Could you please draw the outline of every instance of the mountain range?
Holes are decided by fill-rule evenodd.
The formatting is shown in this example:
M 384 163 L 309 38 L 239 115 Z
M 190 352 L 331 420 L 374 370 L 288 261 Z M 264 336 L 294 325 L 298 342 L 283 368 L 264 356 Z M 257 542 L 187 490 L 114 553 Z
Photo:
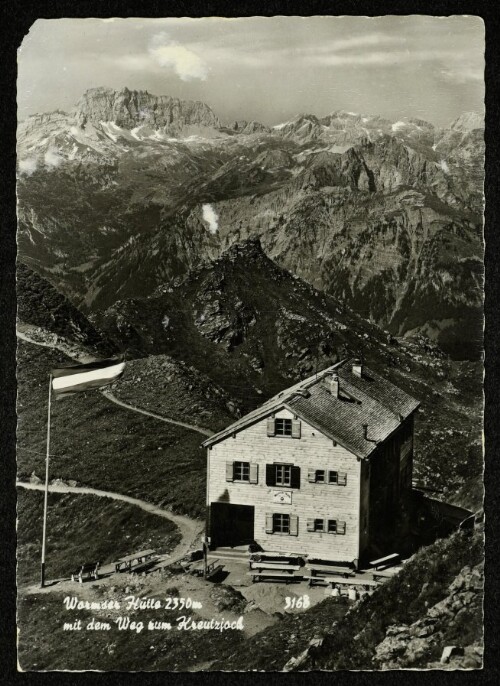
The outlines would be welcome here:
M 223 122 L 206 104 L 136 91 L 98 88 L 87 91 L 70 113 L 56 112 L 32 116 L 20 123 L 18 134 L 18 202 L 20 259 L 49 280 L 78 307 L 89 314 L 108 309 L 119 300 L 149 296 L 158 288 L 201 264 L 219 257 L 228 247 L 248 238 L 258 238 L 267 256 L 323 292 L 331 294 L 365 318 L 397 336 L 423 333 L 456 359 L 478 357 L 482 346 L 483 238 L 482 234 L 483 124 L 481 115 L 467 112 L 443 129 L 419 119 L 391 120 L 336 110 L 323 118 L 306 113 L 272 127 L 253 121 Z

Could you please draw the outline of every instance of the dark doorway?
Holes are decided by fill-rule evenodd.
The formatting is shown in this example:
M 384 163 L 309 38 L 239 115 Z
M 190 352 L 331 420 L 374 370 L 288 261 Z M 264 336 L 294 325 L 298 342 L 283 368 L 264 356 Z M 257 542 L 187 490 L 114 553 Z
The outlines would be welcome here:
M 212 503 L 210 517 L 210 527 L 212 543 L 215 547 L 220 546 L 235 546 L 248 544 L 254 541 L 254 506 L 237 505 L 224 503 Z

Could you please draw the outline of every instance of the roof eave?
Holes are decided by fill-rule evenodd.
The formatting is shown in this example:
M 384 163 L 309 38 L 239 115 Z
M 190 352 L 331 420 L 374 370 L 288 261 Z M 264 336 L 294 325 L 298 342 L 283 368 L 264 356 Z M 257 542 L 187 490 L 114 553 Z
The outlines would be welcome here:
M 266 410 L 256 415 L 244 422 L 244 417 L 230 425 L 216 434 L 210 437 L 201 443 L 202 447 L 208 447 L 223 440 L 228 437 L 233 433 L 238 432 L 262 420 L 285 406 L 285 404 L 281 401 L 265 409 Z

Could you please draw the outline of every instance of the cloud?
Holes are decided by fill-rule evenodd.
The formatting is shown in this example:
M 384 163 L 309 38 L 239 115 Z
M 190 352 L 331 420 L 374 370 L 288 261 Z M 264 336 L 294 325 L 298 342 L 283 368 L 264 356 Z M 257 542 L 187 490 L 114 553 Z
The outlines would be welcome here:
M 451 50 L 439 49 L 418 49 L 375 51 L 369 51 L 362 53 L 356 52 L 348 53 L 342 52 L 338 55 L 334 50 L 329 54 L 323 53 L 311 54 L 304 60 L 311 64 L 322 66 L 385 66 L 409 64 L 417 64 L 428 62 L 442 62 L 455 63 L 463 60 L 463 52 L 458 50 Z
M 447 69 L 442 69 L 440 72 L 445 79 L 456 84 L 464 84 L 472 82 L 484 82 L 484 64 L 475 68 L 471 66 L 456 67 Z
M 35 172 L 37 168 L 37 162 L 36 158 L 28 158 L 19 161 L 19 171 L 28 175 L 29 176 Z
M 402 36 L 397 36 L 380 33 L 369 34 L 354 36 L 348 38 L 334 39 L 323 45 L 308 46 L 297 50 L 302 53 L 315 53 L 320 54 L 345 51 L 376 46 L 385 46 L 405 44 L 406 38 Z
M 206 80 L 208 73 L 208 65 L 198 54 L 182 45 L 170 39 L 166 33 L 163 32 L 154 36 L 149 47 L 149 53 L 154 60 L 162 67 L 172 68 L 182 81 L 201 80 Z
M 209 230 L 213 234 L 217 233 L 218 227 L 218 216 L 211 204 L 203 204 L 202 207 L 203 220 L 207 222 Z

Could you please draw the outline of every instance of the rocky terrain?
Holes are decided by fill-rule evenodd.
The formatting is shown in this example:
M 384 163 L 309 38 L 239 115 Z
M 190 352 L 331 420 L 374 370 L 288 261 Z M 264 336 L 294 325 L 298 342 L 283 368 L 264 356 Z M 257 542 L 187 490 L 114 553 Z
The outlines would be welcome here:
M 87 91 L 71 113 L 57 112 L 30 117 L 18 127 L 19 246 L 22 260 L 34 267 L 87 312 L 105 309 L 119 299 L 149 295 L 161 284 L 220 254 L 226 247 L 248 237 L 259 237 L 266 254 L 313 285 L 345 301 L 357 312 L 398 336 L 421 331 L 458 359 L 477 357 L 481 349 L 483 128 L 481 115 L 468 112 L 443 130 L 416 118 L 393 122 L 377 117 L 337 111 L 321 118 L 307 113 L 271 128 L 248 120 L 225 124 L 206 105 L 125 89 L 119 92 L 101 88 Z
M 31 336 L 38 330 L 44 341 L 49 333 L 54 344 L 84 348 L 88 354 L 105 357 L 117 352 L 117 348 L 63 295 L 56 290 L 48 281 L 22 263 L 18 261 L 16 273 L 16 285 L 18 329 L 21 333 L 28 328 Z
M 191 375 L 178 395 L 176 415 L 214 429 L 256 406 L 300 378 L 304 378 L 344 357 L 362 354 L 368 365 L 404 388 L 423 403 L 416 424 L 417 435 L 415 477 L 418 482 L 436 489 L 438 496 L 472 509 L 479 507 L 482 500 L 482 459 L 480 406 L 481 367 L 477 363 L 451 361 L 431 341 L 421 334 L 407 339 L 398 339 L 379 327 L 364 320 L 339 301 L 322 293 L 277 265 L 268 258 L 257 241 L 251 239 L 228 249 L 217 261 L 207 263 L 159 288 L 152 297 L 117 302 L 98 319 L 99 326 L 118 348 L 135 358 L 134 373 L 123 387 L 116 385 L 116 393 L 132 399 L 135 394 L 149 407 L 172 407 L 168 363 L 163 372 L 164 354 L 174 359 L 187 375 L 187 366 L 198 370 L 206 381 L 198 381 Z M 199 397 L 204 398 L 205 411 L 189 410 L 199 406 Z
M 401 572 L 373 593 L 360 599 L 345 612 L 345 598 L 330 598 L 301 614 L 288 617 L 276 625 L 266 629 L 249 640 L 244 651 L 225 652 L 209 668 L 215 670 L 235 670 L 272 669 L 276 671 L 343 670 L 386 670 L 406 668 L 451 670 L 458 669 L 479 669 L 482 665 L 482 612 L 484 577 L 482 558 L 482 525 L 478 524 L 474 532 L 458 532 L 421 550 L 408 560 Z

